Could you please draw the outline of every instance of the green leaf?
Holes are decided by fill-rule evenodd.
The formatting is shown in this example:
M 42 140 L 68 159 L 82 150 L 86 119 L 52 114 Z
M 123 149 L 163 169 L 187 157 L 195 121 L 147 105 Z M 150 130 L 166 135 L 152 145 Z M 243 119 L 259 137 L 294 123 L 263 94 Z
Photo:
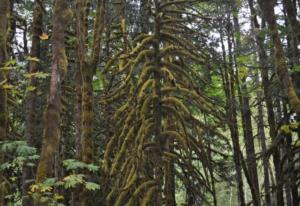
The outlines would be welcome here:
M 73 188 L 76 186 L 76 185 L 85 183 L 84 176 L 83 174 L 74 174 L 67 176 L 62 180 L 65 182 L 64 186 L 66 189 Z
M 63 165 L 65 166 L 67 170 L 72 170 L 81 169 L 86 167 L 86 163 L 81 162 L 74 159 L 68 159 L 63 161 Z
M 87 165 L 86 166 L 86 167 L 89 171 L 94 172 L 98 171 L 99 169 L 99 167 L 93 164 L 89 164 Z
M 85 186 L 87 190 L 93 191 L 98 190 L 100 189 L 100 185 L 92 182 L 86 182 Z
M 26 90 L 28 91 L 32 91 L 36 90 L 36 87 L 35 86 L 31 86 L 31 85 L 27 87 Z
M 36 77 L 34 78 L 44 79 L 50 76 L 50 75 L 49 73 L 41 72 L 37 72 L 33 73 L 25 73 L 24 76 L 26 78 L 31 78 Z

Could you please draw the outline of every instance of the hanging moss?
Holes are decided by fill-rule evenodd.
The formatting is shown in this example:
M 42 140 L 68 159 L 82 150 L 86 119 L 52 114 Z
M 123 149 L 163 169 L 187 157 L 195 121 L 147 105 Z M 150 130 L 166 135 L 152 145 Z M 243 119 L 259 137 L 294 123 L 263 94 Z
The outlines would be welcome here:
M 145 182 L 138 186 L 136 190 L 134 192 L 131 198 L 129 199 L 128 206 L 134 206 L 135 201 L 138 196 L 141 192 L 147 188 L 150 188 L 156 185 L 156 182 L 154 180 L 150 180 L 146 182 Z
M 155 186 L 154 187 L 150 187 L 150 188 L 145 195 L 142 201 L 141 206 L 145 206 L 150 205 L 150 203 L 155 191 L 159 189 Z
M 168 191 L 162 191 L 165 186 L 164 178 L 167 164 L 177 164 L 178 167 L 186 172 L 185 185 L 190 188 L 188 179 L 202 182 L 203 173 L 194 166 L 192 162 L 187 160 L 192 153 L 200 155 L 207 141 L 195 141 L 191 138 L 195 135 L 200 139 L 203 132 L 207 130 L 206 125 L 197 119 L 192 111 L 209 116 L 215 115 L 218 108 L 212 104 L 210 99 L 197 90 L 197 85 L 202 79 L 192 66 L 196 63 L 204 64 L 206 55 L 199 52 L 192 42 L 179 32 L 172 32 L 169 28 L 174 27 L 182 29 L 187 29 L 183 23 L 187 21 L 180 16 L 173 18 L 168 11 L 173 10 L 188 11 L 183 8 L 178 8 L 176 4 L 162 2 L 158 7 L 154 6 L 155 20 L 155 31 L 151 34 L 141 34 L 133 42 L 136 47 L 125 46 L 121 53 L 117 53 L 106 65 L 106 72 L 117 75 L 117 79 L 121 80 L 121 84 L 111 89 L 111 93 L 104 97 L 104 101 L 122 95 L 122 102 L 115 112 L 116 130 L 107 145 L 104 157 L 104 167 L 111 179 L 112 187 L 108 190 L 107 199 L 109 205 L 152 205 L 162 200 L 162 193 L 168 194 Z M 166 144 L 171 142 L 182 154 L 181 155 L 169 150 Z M 205 157 L 201 157 L 204 167 L 204 174 L 206 171 Z M 191 0 L 178 3 L 184 5 Z M 164 8 L 158 12 L 156 8 L 160 7 Z M 125 37 L 121 37 L 123 45 Z M 140 202 L 140 196 L 144 197 Z M 125 36 L 123 31 L 121 36 Z M 154 165 L 150 168 L 146 166 Z

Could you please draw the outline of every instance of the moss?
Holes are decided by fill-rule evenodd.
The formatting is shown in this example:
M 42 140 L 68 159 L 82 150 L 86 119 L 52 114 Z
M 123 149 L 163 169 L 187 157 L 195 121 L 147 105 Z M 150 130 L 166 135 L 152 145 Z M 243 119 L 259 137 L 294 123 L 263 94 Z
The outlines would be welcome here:
M 129 175 L 127 181 L 127 183 L 123 189 L 123 190 L 127 190 L 131 187 L 133 186 L 133 185 L 136 181 L 138 177 L 137 173 L 135 169 L 135 167 L 133 167 L 133 171 L 132 175 Z
M 144 49 L 144 47 L 151 43 L 152 43 L 152 42 L 154 38 L 154 36 L 147 36 L 131 51 L 130 55 L 132 56 L 136 54 L 141 52 L 142 49 Z
M 148 191 L 146 193 L 142 201 L 141 206 L 145 206 L 150 205 L 151 200 L 154 194 L 154 192 L 158 190 L 158 187 L 156 186 L 152 186 L 154 187 L 150 187 Z
M 165 131 L 161 133 L 161 138 L 170 137 L 168 138 L 173 138 L 173 139 L 178 141 L 179 142 L 183 145 L 183 148 L 187 149 L 187 139 L 178 132 L 177 131 L 173 131 L 169 130 L 171 131 Z
M 166 79 L 174 83 L 175 83 L 175 78 L 171 71 L 166 67 L 162 67 L 160 70 L 162 76 L 165 77 L 166 77 Z
M 147 79 L 155 67 L 152 65 L 148 65 L 150 66 L 146 66 L 143 68 L 139 77 L 138 84 L 139 89 L 143 83 L 144 85 L 144 83 Z
M 177 98 L 175 97 L 170 96 L 172 97 L 166 97 L 162 99 L 162 103 L 167 105 L 176 106 L 185 113 L 188 114 L 190 114 L 190 112 L 187 107 L 183 104 L 184 103 Z
M 113 161 L 112 167 L 110 173 L 111 177 L 112 176 L 116 173 L 119 168 L 121 159 L 123 158 L 126 152 L 127 147 L 129 143 L 132 139 L 134 137 L 134 133 L 135 129 L 133 126 L 129 131 L 124 141 L 120 150 L 116 155 L 116 156 Z
M 133 194 L 129 200 L 128 202 L 128 206 L 133 206 L 135 205 L 135 201 L 138 196 L 144 189 L 149 188 L 150 188 L 156 185 L 156 181 L 152 180 L 148 180 L 150 181 L 144 182 L 138 186 L 135 190 Z
M 63 13 L 62 18 L 63 18 L 65 22 L 69 22 L 72 18 L 73 17 L 73 13 L 71 9 L 66 9 Z
M 60 48 L 59 51 L 58 56 L 59 54 L 59 59 L 58 61 L 59 67 L 62 72 L 63 77 L 65 77 L 67 73 L 68 64 L 68 60 L 66 55 L 65 50 L 64 48 Z
M 293 86 L 291 86 L 293 85 L 289 86 L 288 91 L 288 96 L 290 104 L 294 111 L 298 114 L 300 114 L 300 100 Z
M 144 95 L 146 89 L 151 86 L 153 89 L 154 83 L 154 79 L 149 79 L 145 82 L 144 83 L 141 88 L 138 94 L 138 98 L 142 98 Z

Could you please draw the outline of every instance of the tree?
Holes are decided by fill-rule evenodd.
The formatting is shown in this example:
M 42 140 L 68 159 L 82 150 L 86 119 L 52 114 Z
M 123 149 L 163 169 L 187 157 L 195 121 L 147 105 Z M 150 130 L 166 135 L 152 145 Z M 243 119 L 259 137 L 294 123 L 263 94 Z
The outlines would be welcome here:
M 0 4 L 0 69 L 1 67 L 0 74 L 0 128 L 0 141 L 8 140 L 7 139 L 7 126 L 8 121 L 7 104 L 7 91 L 5 87 L 3 86 L 5 85 L 7 81 L 5 68 L 5 64 L 8 59 L 7 47 L 7 43 L 9 22 L 9 12 L 10 2 L 5 0 L 3 0 Z M 0 176 L 0 180 L 1 184 L 0 189 L 0 204 L 1 206 L 5 204 L 4 199 L 6 187 L 5 182 L 4 175 L 1 171 Z M 1 151 L 0 156 L 0 163 L 4 163 L 4 155 Z
M 63 1 L 56 1 L 54 6 L 53 27 L 53 34 L 52 41 L 53 45 L 52 60 L 52 69 L 50 87 L 47 106 L 44 119 L 45 122 L 43 138 L 43 143 L 40 160 L 38 165 L 36 177 L 37 184 L 43 181 L 47 178 L 53 177 L 54 155 L 59 143 L 60 137 L 60 114 L 62 106 L 61 103 L 61 86 L 64 79 L 67 73 L 68 62 L 65 50 L 64 36 L 65 36 L 64 32 L 65 26 L 68 22 L 72 16 L 72 12 L 68 8 L 67 1 L 61 0 Z M 35 205 L 46 205 L 45 201 L 44 204 L 39 198 L 35 201 Z

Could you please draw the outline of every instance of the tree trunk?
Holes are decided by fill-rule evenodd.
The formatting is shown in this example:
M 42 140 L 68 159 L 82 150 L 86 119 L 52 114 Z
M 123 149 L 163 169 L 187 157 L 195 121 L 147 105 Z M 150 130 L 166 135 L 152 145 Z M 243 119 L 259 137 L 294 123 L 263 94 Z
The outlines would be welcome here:
M 30 86 L 35 89 L 32 91 L 27 91 L 25 110 L 26 109 L 25 125 L 26 123 L 25 135 L 28 145 L 37 148 L 40 142 L 38 138 L 37 139 L 36 128 L 37 119 L 36 112 L 36 100 L 37 96 L 36 94 L 37 80 L 33 75 L 30 79 Z M 30 56 L 33 57 L 40 58 L 40 36 L 42 33 L 42 28 L 43 20 L 42 22 L 43 15 L 42 10 L 39 4 L 35 0 L 34 7 L 33 15 L 32 32 L 32 46 Z M 22 204 L 25 206 L 31 206 L 33 203 L 31 198 L 27 194 L 30 184 L 34 178 L 35 174 L 32 168 L 24 167 L 23 176 L 23 183 L 22 188 L 23 196 L 23 200 Z M 38 62 L 34 61 L 29 61 L 29 70 L 28 72 L 33 74 L 39 70 Z
M 239 66 L 236 60 L 236 77 L 237 76 L 236 80 L 238 88 L 239 94 L 240 106 L 242 121 L 244 137 L 246 148 L 247 161 L 246 162 L 249 176 L 250 180 L 249 185 L 252 190 L 251 190 L 254 206 L 260 206 L 260 196 L 258 179 L 257 170 L 257 166 L 255 152 L 253 133 L 252 123 L 251 119 L 251 115 L 250 100 L 248 94 L 248 90 L 246 82 L 246 77 L 241 78 L 241 85 L 239 82 L 240 77 L 239 76 Z M 234 13 L 233 17 L 234 29 L 235 34 L 236 46 L 235 50 L 236 58 L 237 59 L 241 53 L 240 25 L 238 18 L 239 9 L 238 8 L 238 2 L 235 0 L 233 2 L 233 9 Z
M 283 2 L 285 9 L 286 10 L 288 19 L 295 36 L 298 42 L 297 42 L 299 45 L 300 41 L 300 23 L 297 19 L 297 11 L 295 6 L 294 8 L 293 2 L 290 0 L 283 0 Z
M 235 165 L 238 196 L 238 201 L 240 206 L 246 206 L 245 202 L 243 185 L 242 172 L 241 162 L 239 153 L 240 149 L 239 140 L 239 135 L 237 122 L 236 100 L 234 86 L 235 88 L 234 80 L 233 67 L 231 50 L 232 48 L 232 44 L 230 39 L 230 35 L 228 35 L 229 62 L 227 66 L 225 46 L 223 39 L 223 31 L 220 32 L 221 38 L 223 57 L 224 66 L 223 77 L 223 81 L 224 89 L 226 96 L 226 107 L 228 111 L 227 115 L 229 120 L 228 121 L 229 130 L 230 130 L 233 147 L 233 156 Z
M 97 65 L 98 64 L 101 47 L 101 40 L 102 34 L 104 30 L 104 24 L 105 4 L 106 0 L 98 0 L 97 2 L 96 15 L 94 25 L 94 31 L 92 48 L 92 52 L 91 56 L 87 56 L 85 53 L 86 36 L 85 35 L 87 31 L 87 27 L 84 26 L 88 13 L 84 13 L 81 17 L 83 21 L 79 21 L 77 25 L 77 31 L 80 35 L 80 40 L 79 45 L 80 49 L 78 57 L 81 58 L 80 65 L 81 78 L 82 82 L 81 112 L 81 117 L 80 156 L 81 161 L 88 163 L 93 163 L 94 159 L 94 150 L 93 129 L 93 119 L 94 115 L 93 106 L 93 77 L 96 71 Z M 91 200 L 86 190 L 83 189 L 80 194 L 80 205 L 92 205 L 94 200 Z M 87 8 L 85 0 L 80 2 L 83 2 L 84 8 Z M 78 9 L 84 9 L 79 7 Z
M 275 50 L 275 54 L 276 72 L 279 79 L 282 85 L 288 96 L 289 102 L 293 110 L 298 114 L 300 114 L 300 100 L 296 92 L 288 72 L 285 55 L 283 49 L 280 37 L 277 26 L 275 14 L 274 9 L 274 3 L 276 3 L 272 0 L 259 0 L 259 3 L 263 13 L 265 20 L 268 22 Z
M 54 157 L 58 147 L 60 138 L 60 122 L 61 118 L 60 115 L 62 106 L 61 105 L 61 85 L 65 77 L 67 72 L 68 62 L 67 57 L 65 51 L 65 47 L 64 40 L 65 34 L 64 30 L 66 25 L 72 16 L 72 12 L 68 8 L 68 4 L 66 0 L 61 0 L 59 1 L 55 1 L 53 21 L 53 31 L 52 42 L 53 46 L 52 69 L 51 77 L 50 88 L 47 105 L 44 116 L 44 120 L 45 124 L 44 129 L 42 150 L 41 152 L 39 164 L 38 163 L 36 182 L 38 183 L 42 182 L 46 179 L 53 176 Z M 41 202 L 39 198 L 35 202 L 35 206 L 41 206 L 47 204 Z
M 261 142 L 262 153 L 264 154 L 263 160 L 264 176 L 264 190 L 265 196 L 266 206 L 270 206 L 271 204 L 270 190 L 269 169 L 269 165 L 267 157 L 265 155 L 267 151 L 264 128 L 263 106 L 261 100 L 262 102 L 262 95 L 260 92 L 257 94 L 259 103 L 258 106 L 258 132 Z M 266 96 L 265 98 L 267 102 L 268 100 L 267 106 L 268 104 L 271 110 L 273 107 L 272 102 L 267 92 L 268 90 L 267 86 L 268 82 L 268 71 L 267 62 L 266 64 L 267 57 L 266 52 L 264 48 L 264 37 L 263 37 L 257 33 L 254 33 L 255 38 L 258 49 L 259 58 L 259 62 L 262 79 L 263 82 L 261 86 L 265 88 L 265 95 L 268 95 L 268 99 Z M 260 29 L 260 27 L 257 18 L 256 12 L 253 4 L 253 0 L 248 0 L 249 5 L 252 18 L 251 17 L 252 23 L 253 32 Z M 259 84 L 258 79 L 257 82 Z
M 8 14 L 9 16 L 9 9 L 10 1 L 6 0 L 1 0 L 0 5 L 0 67 L 3 67 L 8 58 L 7 49 L 6 44 L 7 46 L 7 37 L 9 21 Z M 2 88 L 2 86 L 5 82 L 7 80 L 6 77 L 4 70 L 0 70 L 0 141 L 3 141 L 7 139 L 7 120 L 8 116 L 7 111 L 7 93 L 6 89 Z M 3 174 L 4 173 L 0 172 L 0 206 L 4 206 L 5 186 L 6 188 L 4 179 Z M 0 164 L 2 164 L 4 160 L 4 154 L 0 152 Z

